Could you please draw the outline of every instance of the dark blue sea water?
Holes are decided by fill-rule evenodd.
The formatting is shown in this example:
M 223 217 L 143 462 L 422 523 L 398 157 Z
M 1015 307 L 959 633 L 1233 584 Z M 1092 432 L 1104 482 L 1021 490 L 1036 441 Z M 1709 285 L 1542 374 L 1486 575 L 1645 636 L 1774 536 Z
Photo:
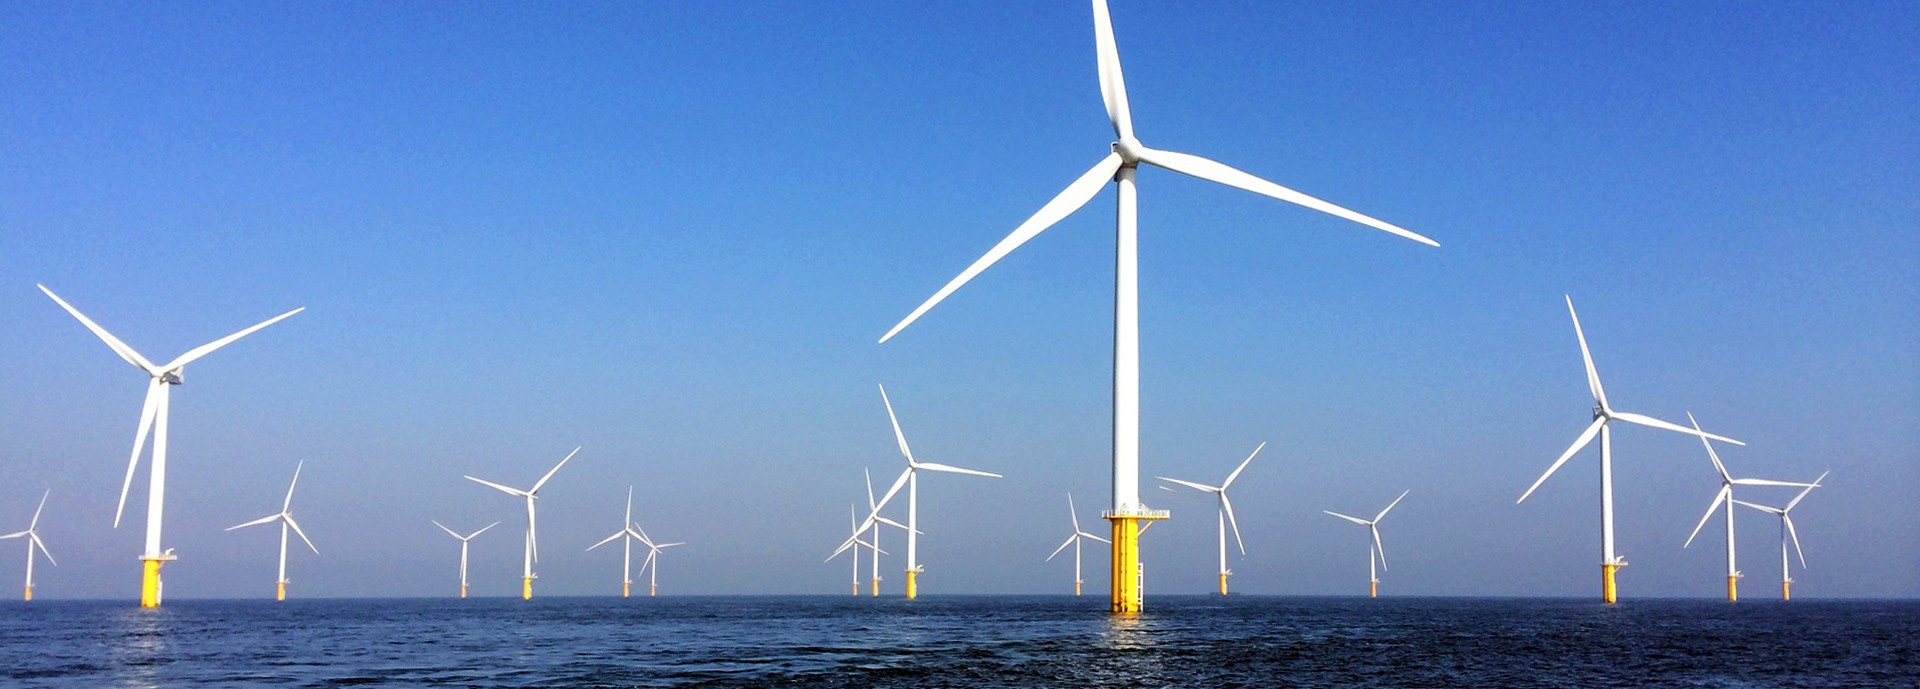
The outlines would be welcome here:
M 161 610 L 140 610 L 125 602 L 41 601 L 0 605 L 0 685 L 11 687 L 471 686 L 960 687 L 1920 687 L 1920 602 L 1629 601 L 1615 607 L 1572 600 L 1155 597 L 1138 618 L 1116 619 L 1103 612 L 1103 598 L 948 596 L 917 600 L 820 597 L 719 597 L 421 600 L 171 601 Z

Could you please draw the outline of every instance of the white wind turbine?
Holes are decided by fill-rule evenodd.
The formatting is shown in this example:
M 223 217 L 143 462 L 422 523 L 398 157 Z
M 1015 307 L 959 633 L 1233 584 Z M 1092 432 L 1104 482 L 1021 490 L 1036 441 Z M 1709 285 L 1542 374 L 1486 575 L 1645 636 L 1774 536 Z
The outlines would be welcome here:
M 623 576 L 622 597 L 628 597 L 630 593 L 631 579 L 631 543 L 636 540 L 644 541 L 643 536 L 633 528 L 632 511 L 632 486 L 630 486 L 627 498 L 625 519 L 623 523 L 623 529 L 617 532 L 587 548 L 587 552 L 618 539 L 627 538 L 623 542 Z
M 1379 568 L 1384 570 L 1387 566 L 1384 554 L 1384 546 L 1378 530 L 1378 524 L 1390 510 L 1408 494 L 1411 490 L 1405 491 L 1371 520 L 1364 519 L 1328 510 L 1322 510 L 1327 514 L 1367 527 L 1371 536 L 1369 547 L 1370 597 L 1377 597 L 1378 578 L 1375 563 L 1377 557 Z
M 523 599 L 530 599 L 532 595 L 532 582 L 536 577 L 532 566 L 538 561 L 535 503 L 538 491 L 555 475 L 581 448 L 576 447 L 529 489 L 524 490 L 513 488 L 467 475 L 467 479 L 496 489 L 508 494 L 524 498 L 528 522 L 524 537 L 523 560 Z
M 435 525 L 461 542 L 460 573 L 460 595 L 463 599 L 467 597 L 468 581 L 467 573 L 469 542 L 480 534 L 498 524 L 498 521 L 472 533 L 463 536 L 437 521 L 432 521 Z
M 33 595 L 33 572 L 36 546 L 46 557 L 50 563 L 57 565 L 52 555 L 46 548 L 37 531 L 37 523 L 51 489 L 45 492 L 32 518 L 28 529 L 0 536 L 0 540 L 19 538 L 27 538 L 27 559 L 24 595 L 23 600 L 31 602 Z
M 278 566 L 278 577 L 276 587 L 276 601 L 285 601 L 287 579 L 286 572 L 288 535 L 289 528 L 302 539 L 317 556 L 318 551 L 294 519 L 290 512 L 290 504 L 299 475 L 304 462 L 297 464 L 296 470 L 283 503 L 282 510 L 275 514 L 226 528 L 227 531 L 253 526 L 279 522 L 281 526 Z
M 874 587 L 877 593 L 878 579 L 877 563 L 879 556 L 886 553 L 879 549 L 876 543 L 863 540 L 859 540 L 863 533 L 859 531 L 857 512 L 857 507 L 850 503 L 849 508 L 849 525 L 855 546 L 851 549 L 852 553 L 851 559 L 852 565 L 851 596 L 858 597 L 860 588 L 858 551 L 860 547 L 865 547 L 874 552 L 872 559 L 874 571 Z M 840 550 L 829 556 L 828 562 L 846 550 Z M 873 528 L 876 538 L 879 530 L 877 523 Z
M 1070 545 L 1075 549 L 1075 569 L 1074 592 L 1075 597 L 1081 595 L 1082 584 L 1081 575 L 1081 544 L 1083 539 L 1089 539 L 1111 545 L 1111 541 L 1082 530 L 1077 521 L 1077 511 L 1070 493 L 1068 495 L 1071 522 L 1073 529 L 1073 534 L 1047 557 L 1048 562 Z
M 1107 155 L 892 328 L 879 341 L 886 342 L 991 265 L 1089 202 L 1111 179 L 1117 190 L 1113 414 L 1113 501 L 1104 517 L 1113 522 L 1115 571 L 1139 572 L 1138 521 L 1167 518 L 1167 511 L 1147 509 L 1139 497 L 1139 351 L 1137 242 L 1135 176 L 1140 162 L 1309 208 L 1435 247 L 1435 241 L 1402 228 L 1301 193 L 1204 157 L 1145 147 L 1135 136 L 1121 67 L 1105 0 L 1092 0 L 1099 81 L 1109 120 L 1117 137 Z M 1142 603 L 1139 576 L 1112 576 L 1111 611 L 1138 612 Z
M 684 542 L 654 543 L 636 523 L 633 527 L 638 531 L 639 540 L 649 547 L 649 553 L 643 564 L 643 571 L 649 572 L 649 597 L 657 596 L 657 574 L 659 566 L 659 555 L 663 549 L 687 544 Z
M 163 550 L 160 544 L 166 468 L 171 386 L 184 384 L 184 366 L 247 335 L 304 310 L 298 308 L 191 350 L 163 365 L 155 365 L 60 298 L 43 285 L 36 285 L 45 293 L 92 332 L 120 357 L 149 375 L 150 380 L 114 521 L 115 527 L 119 525 L 134 472 L 150 431 L 154 439 L 151 459 L 145 546 L 141 559 L 143 563 L 141 607 L 156 607 L 161 604 L 162 586 L 159 572 L 163 563 L 177 559 L 170 549 Z
M 1226 532 L 1230 524 L 1242 557 L 1246 554 L 1226 490 L 1237 477 L 1241 474 L 1251 461 L 1265 447 L 1263 441 L 1218 487 L 1164 477 L 1155 477 L 1161 480 L 1216 494 L 1219 502 L 1218 524 L 1219 546 L 1219 593 L 1223 596 L 1228 595 L 1228 578 L 1232 573 L 1227 567 Z
M 1782 590 L 1783 600 L 1790 600 L 1790 589 L 1792 581 L 1787 556 L 1787 541 L 1791 538 L 1795 553 L 1801 562 L 1804 569 L 1807 565 L 1789 513 L 1816 487 L 1818 487 L 1828 474 L 1824 472 L 1783 507 L 1777 508 L 1735 499 L 1733 502 L 1780 517 L 1782 536 L 1781 540 L 1782 562 Z
M 882 385 L 880 389 L 899 448 L 907 462 L 907 467 L 878 502 L 872 505 L 869 516 L 855 530 L 857 535 L 881 520 L 879 512 L 904 485 L 908 490 L 908 521 L 905 527 L 908 537 L 905 594 L 908 599 L 917 598 L 917 576 L 922 570 L 917 561 L 917 479 L 920 470 L 998 478 L 1003 478 L 1000 474 L 962 468 L 943 464 L 917 461 L 912 454 Z M 852 547 L 855 539 L 849 538 L 835 552 Z
M 1516 502 L 1521 503 L 1574 455 L 1588 445 L 1598 434 L 1600 445 L 1603 599 L 1608 604 L 1617 602 L 1615 578 L 1618 568 L 1626 566 L 1627 562 L 1615 554 L 1614 543 L 1610 424 L 1614 420 L 1742 445 L 1741 441 L 1689 428 L 1641 414 L 1616 410 L 1608 402 L 1569 295 L 1566 300 L 1580 346 L 1590 390 L 1595 402 L 1592 422 L 1574 442 Z
M 870 595 L 875 597 L 879 596 L 879 587 L 881 579 L 878 554 L 888 554 L 880 548 L 880 525 L 891 526 L 906 531 L 907 525 L 878 514 L 879 506 L 875 499 L 869 471 L 863 469 L 863 478 L 865 482 L 867 503 L 874 519 L 871 525 L 872 535 L 870 539 L 872 548 L 876 554 L 871 560 L 870 580 L 871 584 Z
M 1737 582 L 1743 575 L 1737 570 L 1735 552 L 1734 507 L 1732 498 L 1734 485 L 1752 486 L 1810 487 L 1811 484 L 1752 478 L 1735 478 L 1730 475 L 1697 422 L 1689 411 L 1689 418 L 1696 432 L 1703 433 L 1701 439 L 1714 466 L 1721 479 L 1721 486 L 1713 501 L 1683 546 L 1688 547 L 1717 509 L 1725 502 L 1727 576 L 1727 594 L 1730 601 L 1737 601 Z

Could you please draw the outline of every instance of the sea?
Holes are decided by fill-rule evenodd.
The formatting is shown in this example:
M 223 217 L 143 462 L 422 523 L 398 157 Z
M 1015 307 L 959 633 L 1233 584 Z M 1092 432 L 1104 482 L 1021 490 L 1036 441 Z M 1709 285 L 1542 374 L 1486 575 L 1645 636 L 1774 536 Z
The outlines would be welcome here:
M 1628 600 L 1612 607 L 1588 600 L 1441 598 L 1329 598 L 1238 596 L 1154 596 L 1138 617 L 1107 615 L 1103 596 L 929 596 L 914 600 L 841 596 L 481 599 L 181 600 L 147 611 L 124 601 L 44 601 L 0 603 L 0 687 L 914 687 L 1532 687 L 1589 689 L 1596 687 L 1920 687 L 1920 601 L 1791 601 Z

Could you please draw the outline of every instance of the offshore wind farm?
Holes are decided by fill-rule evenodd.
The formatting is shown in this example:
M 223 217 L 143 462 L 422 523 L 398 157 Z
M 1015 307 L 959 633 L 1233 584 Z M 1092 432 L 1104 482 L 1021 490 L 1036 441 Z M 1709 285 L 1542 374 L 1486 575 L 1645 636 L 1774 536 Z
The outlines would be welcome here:
M 0 408 L 0 535 L 23 600 L 0 601 L 0 684 L 53 686 L 454 681 L 474 686 L 907 683 L 928 686 L 1502 683 L 1503 667 L 1534 667 L 1543 686 L 1590 686 L 1603 666 L 1632 683 L 1900 685 L 1920 680 L 1920 533 L 1906 504 L 1920 484 L 1920 243 L 1913 198 L 1918 11 L 1901 6 L 1725 8 L 1164 6 L 1091 0 L 967 6 L 377 8 L 351 17 L 326 8 L 1 8 L 0 133 L 13 164 L 0 174 L 0 354 L 15 366 Z M 140 397 L 88 339 L 143 372 Z M 1751 588 L 1779 545 L 1779 595 Z M 275 587 L 266 587 L 267 536 L 280 527 Z M 245 654 L 271 638 L 284 664 Z

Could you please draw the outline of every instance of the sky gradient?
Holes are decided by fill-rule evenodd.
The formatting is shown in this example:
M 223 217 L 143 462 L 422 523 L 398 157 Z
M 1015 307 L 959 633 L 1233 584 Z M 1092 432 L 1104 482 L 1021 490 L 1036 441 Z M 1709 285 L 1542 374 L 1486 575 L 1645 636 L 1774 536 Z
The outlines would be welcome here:
M 110 525 L 144 381 L 33 286 L 41 282 L 152 359 L 163 359 L 299 305 L 308 310 L 196 363 L 174 395 L 166 528 L 168 597 L 270 597 L 276 545 L 269 530 L 220 531 L 274 510 L 297 461 L 307 461 L 293 510 L 323 554 L 292 553 L 291 596 L 451 595 L 459 546 L 427 520 L 466 530 L 507 519 L 473 544 L 474 595 L 513 595 L 519 574 L 519 504 L 462 476 L 529 485 L 575 445 L 585 448 L 543 491 L 541 595 L 617 593 L 618 552 L 580 550 L 617 529 L 628 484 L 642 525 L 667 541 L 662 593 L 842 593 L 849 568 L 819 562 L 843 537 L 864 467 L 883 485 L 902 469 L 875 385 L 885 383 L 918 457 L 1006 474 L 1005 480 L 933 475 L 920 486 L 924 594 L 1070 591 L 1071 563 L 1040 561 L 1068 532 L 1066 493 L 1092 523 L 1109 489 L 1113 194 L 1109 191 L 996 266 L 883 347 L 876 338 L 1108 151 L 1088 6 L 1075 2 L 945 6 L 857 2 L 638 4 L 555 9 L 538 5 L 283 6 L 0 5 L 0 345 L 12 375 L 0 399 L 0 532 L 23 528 L 43 489 L 53 489 L 40 529 L 61 566 L 35 568 L 42 597 L 136 597 L 146 461 L 121 528 Z M 1746 440 L 1719 450 L 1736 474 L 1800 481 L 1834 472 L 1795 514 L 1811 568 L 1796 568 L 1797 596 L 1920 596 L 1920 534 L 1911 505 L 1920 480 L 1920 122 L 1920 14 L 1911 3 L 1516 6 L 1155 4 L 1116 0 L 1112 11 L 1137 131 L 1147 145 L 1203 155 L 1436 238 L 1439 249 L 1159 169 L 1140 172 L 1143 497 L 1176 516 L 1144 537 L 1148 594 L 1208 592 L 1214 584 L 1213 506 L 1154 489 L 1155 474 L 1214 484 L 1259 442 L 1270 443 L 1233 489 L 1248 556 L 1232 560 L 1234 590 L 1256 594 L 1362 594 L 1365 532 L 1320 512 L 1370 513 L 1413 490 L 1382 526 L 1389 558 L 1382 594 L 1594 596 L 1598 589 L 1597 449 L 1576 457 L 1523 506 L 1513 502 L 1590 420 L 1581 362 L 1562 296 L 1572 295 L 1613 404 Z M 1719 531 L 1680 549 L 1718 483 L 1697 440 L 1631 427 L 1614 435 L 1622 597 L 1722 595 Z M 1765 597 L 1778 579 L 1777 521 L 1743 512 L 1738 533 L 1748 590 Z M 1104 550 L 1088 550 L 1088 590 L 1104 589 Z M 20 577 L 18 551 L 0 548 L 0 582 Z M 899 550 L 884 583 L 899 592 Z

